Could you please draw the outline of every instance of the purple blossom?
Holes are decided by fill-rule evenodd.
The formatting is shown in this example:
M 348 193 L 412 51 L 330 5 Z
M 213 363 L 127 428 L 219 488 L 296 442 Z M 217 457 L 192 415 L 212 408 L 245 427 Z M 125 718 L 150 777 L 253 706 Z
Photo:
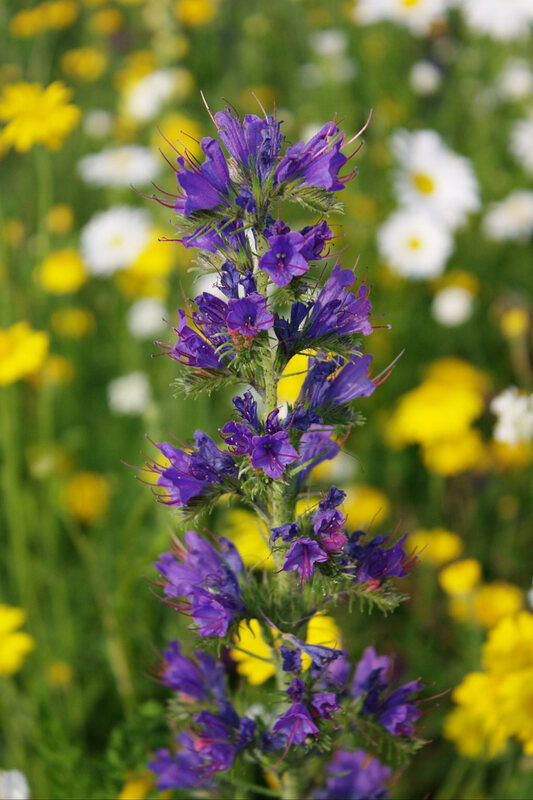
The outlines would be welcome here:
M 344 527 L 346 520 L 345 515 L 340 511 L 336 509 L 330 509 L 323 511 L 321 510 L 316 513 L 313 518 L 313 529 L 316 535 L 320 537 L 336 533 Z
M 334 459 L 340 450 L 339 445 L 329 437 L 333 431 L 333 427 L 313 423 L 310 427 L 301 437 L 299 447 L 299 455 L 298 466 L 302 465 L 306 465 L 297 476 L 298 483 L 302 482 L 312 469 L 324 461 Z
M 298 458 L 298 453 L 290 444 L 289 439 L 289 435 L 287 431 L 281 431 L 272 435 L 254 436 L 252 442 L 252 466 L 257 469 L 262 468 L 269 477 L 276 479 L 280 478 L 284 471 L 286 466 Z
M 390 779 L 392 772 L 390 768 L 380 763 L 378 759 L 371 757 L 361 749 L 354 752 L 337 751 L 327 767 L 328 778 L 326 782 L 326 788 L 314 794 L 315 800 L 380 800 L 388 796 L 385 784 Z
M 179 318 L 178 328 L 172 328 L 178 335 L 178 340 L 174 346 L 161 342 L 156 342 L 163 352 L 179 362 L 188 366 L 206 369 L 224 369 L 224 364 L 215 351 L 214 347 L 204 338 L 187 325 L 187 316 L 181 308 L 178 312 Z
M 325 693 L 315 693 L 312 697 L 311 704 L 321 717 L 327 720 L 331 720 L 331 712 L 340 711 L 341 707 L 338 703 L 335 693 L 331 692 L 327 692 Z
M 282 351 L 287 355 L 295 352 L 300 338 L 299 328 L 309 311 L 311 304 L 307 305 L 300 301 L 295 301 L 291 306 L 290 320 L 286 320 L 275 313 L 274 331 L 281 347 Z
M 328 561 L 329 557 L 327 553 L 323 551 L 316 541 L 309 539 L 301 539 L 293 543 L 288 553 L 285 558 L 285 562 L 282 568 L 285 572 L 298 571 L 301 577 L 300 586 L 312 578 L 315 563 Z
M 373 646 L 369 646 L 365 650 L 361 658 L 356 667 L 351 685 L 351 694 L 356 701 L 365 693 L 372 690 L 382 691 L 389 683 L 388 675 L 391 664 L 389 656 L 378 656 Z
M 281 526 L 271 529 L 272 533 L 270 537 L 271 542 L 275 542 L 280 536 L 283 541 L 290 542 L 300 534 L 300 530 L 298 524 L 293 522 L 294 523 L 287 523 Z
M 193 739 L 187 734 L 181 734 L 178 738 L 179 743 L 184 747 L 176 755 L 172 755 L 167 748 L 157 749 L 154 759 L 148 763 L 148 768 L 157 775 L 157 788 L 161 791 L 176 788 L 185 788 L 198 785 L 203 780 L 203 770 L 204 762 L 201 756 L 194 751 Z
M 355 571 L 357 583 L 369 583 L 378 585 L 388 578 L 393 577 L 405 577 L 417 561 L 416 555 L 409 558 L 403 546 L 407 535 L 405 535 L 394 545 L 387 547 L 391 537 L 385 537 L 381 536 L 375 537 L 366 545 L 361 545 L 357 542 L 363 533 L 359 531 L 351 535 L 346 545 L 345 550 L 352 560 L 356 562 Z
M 291 180 L 299 180 L 302 185 L 320 187 L 333 191 L 343 189 L 346 181 L 339 177 L 339 172 L 348 160 L 341 151 L 345 136 L 338 137 L 339 129 L 333 122 L 329 122 L 314 136 L 306 143 L 301 141 L 288 148 L 285 155 L 280 161 L 275 172 L 275 183 L 278 185 L 283 182 Z
M 243 397 L 235 396 L 232 400 L 234 406 L 243 421 L 249 424 L 255 432 L 259 432 L 260 429 L 257 411 L 257 404 L 250 391 L 246 391 Z
M 292 650 L 282 645 L 280 647 L 280 651 L 282 658 L 282 669 L 287 672 L 294 673 L 300 672 L 302 665 L 302 660 L 301 653 L 297 650 Z
M 229 446 L 233 447 L 233 453 L 239 456 L 247 454 L 251 452 L 253 435 L 248 426 L 242 423 L 231 421 L 224 425 L 221 430 L 221 434 Z
M 215 209 L 220 205 L 227 205 L 230 191 L 232 185 L 227 164 L 219 143 L 211 137 L 204 137 L 201 141 L 200 145 L 206 156 L 205 161 L 199 166 L 191 159 L 185 160 L 181 155 L 177 160 L 179 167 L 176 174 L 178 182 L 183 190 L 183 195 L 179 197 L 176 203 L 176 210 L 186 216 L 190 216 L 194 211 Z
M 304 227 L 300 232 L 304 238 L 304 242 L 301 249 L 301 254 L 308 260 L 316 260 L 320 258 L 324 249 L 325 243 L 333 238 L 333 233 L 324 219 L 322 222 L 317 225 Z
M 417 706 L 415 700 L 412 700 L 412 695 L 420 691 L 425 685 L 419 681 L 412 681 L 398 688 L 387 698 L 381 704 L 377 717 L 379 722 L 394 736 L 414 736 L 414 731 L 413 722 L 420 718 L 421 712 Z
M 293 277 L 298 277 L 308 271 L 309 265 L 300 251 L 305 244 L 305 239 L 300 233 L 294 232 L 273 236 L 268 239 L 269 250 L 262 256 L 259 262 L 259 268 L 268 273 L 272 281 L 279 286 L 284 286 L 290 282 Z
M 298 702 L 292 704 L 286 712 L 279 717 L 278 721 L 273 725 L 273 733 L 283 733 L 286 737 L 287 746 L 303 743 L 308 735 L 312 735 L 316 736 L 319 732 L 318 728 L 314 723 L 310 714 L 305 704 Z
M 270 115 L 263 119 L 255 115 L 246 115 L 242 123 L 234 117 L 229 108 L 224 111 L 217 112 L 214 117 L 218 130 L 218 135 L 232 157 L 248 172 L 257 174 L 262 182 L 267 179 L 273 167 L 277 162 L 282 143 L 283 137 L 280 132 L 280 123 Z
M 337 336 L 360 333 L 364 335 L 369 335 L 373 329 L 368 317 L 372 307 L 368 297 L 369 291 L 365 284 L 361 285 L 355 294 L 349 291 L 355 282 L 355 276 L 352 271 L 336 265 L 333 269 L 331 275 L 322 288 L 311 310 L 308 323 L 304 328 L 302 336 L 307 342 L 331 335 Z
M 164 652 L 164 668 L 161 679 L 164 685 L 172 689 L 183 693 L 197 700 L 205 700 L 210 696 L 220 699 L 224 698 L 224 671 L 222 665 L 218 664 L 213 657 L 201 651 L 194 652 L 194 661 L 185 657 L 182 653 L 178 641 L 172 641 Z
M 334 486 L 331 486 L 326 496 L 319 504 L 319 509 L 322 511 L 331 510 L 329 509 L 335 508 L 342 504 L 346 496 L 346 493 Z
M 260 331 L 267 330 L 273 326 L 274 322 L 274 318 L 271 312 L 266 308 L 266 299 L 263 295 L 257 294 L 250 294 L 241 299 L 231 299 L 228 304 L 228 310 L 226 316 L 226 325 L 231 334 L 237 333 L 247 337 L 251 337 L 255 335 Z
M 306 687 L 303 681 L 300 678 L 296 677 L 291 681 L 291 683 L 286 691 L 290 698 L 292 703 L 300 702 L 307 692 Z

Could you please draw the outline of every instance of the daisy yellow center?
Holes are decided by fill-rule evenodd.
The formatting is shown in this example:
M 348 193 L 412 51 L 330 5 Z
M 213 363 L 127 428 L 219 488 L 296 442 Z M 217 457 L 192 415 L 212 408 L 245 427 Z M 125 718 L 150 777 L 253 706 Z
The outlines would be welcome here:
M 421 244 L 421 243 L 420 239 L 414 237 L 410 239 L 409 240 L 408 245 L 410 249 L 411 249 L 415 250 L 420 248 Z
M 123 236 L 119 234 L 120 235 L 115 235 L 110 241 L 111 248 L 112 247 L 120 247 L 122 246 L 124 241 L 124 237 Z
M 414 173 L 412 177 L 413 183 L 415 187 L 420 193 L 428 195 L 434 192 L 435 187 L 435 183 L 431 177 L 424 173 Z
M 420 0 L 400 0 L 402 5 L 406 8 L 410 8 L 415 6 L 419 4 Z

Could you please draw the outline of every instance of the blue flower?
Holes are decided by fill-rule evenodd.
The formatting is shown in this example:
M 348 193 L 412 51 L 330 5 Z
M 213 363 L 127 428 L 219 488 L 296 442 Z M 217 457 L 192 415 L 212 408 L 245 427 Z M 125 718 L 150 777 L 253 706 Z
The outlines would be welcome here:
M 331 713 L 335 711 L 340 711 L 341 709 L 334 692 L 321 692 L 312 694 L 311 703 L 312 707 L 316 710 L 321 717 L 327 720 L 331 720 Z

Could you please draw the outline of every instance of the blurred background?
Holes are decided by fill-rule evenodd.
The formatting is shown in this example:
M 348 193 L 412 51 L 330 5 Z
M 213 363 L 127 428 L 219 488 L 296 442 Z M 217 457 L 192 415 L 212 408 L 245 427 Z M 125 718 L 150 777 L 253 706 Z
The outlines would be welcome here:
M 527 798 L 533 795 L 533 617 L 530 612 L 533 401 L 532 387 L 533 69 L 531 65 L 533 9 L 529 0 L 269 0 L 48 0 L 39 4 L 5 0 L 0 7 L 3 63 L 0 69 L 0 163 L 2 190 L 0 221 L 0 416 L 2 499 L 0 510 L 0 796 L 11 797 L 7 785 L 41 798 L 158 797 L 145 767 L 148 752 L 166 741 L 164 705 L 168 695 L 149 674 L 163 646 L 185 630 L 151 593 L 152 561 L 167 545 L 172 519 L 127 465 L 143 464 L 144 434 L 158 442 L 171 432 L 185 439 L 199 426 L 213 436 L 230 415 L 231 394 L 190 400 L 174 394 L 171 359 L 152 359 L 155 339 L 169 340 L 183 293 L 194 296 L 206 287 L 195 273 L 194 253 L 173 242 L 172 211 L 151 201 L 152 182 L 173 193 L 176 150 L 199 152 L 198 139 L 215 133 L 199 92 L 216 111 L 228 100 L 243 114 L 275 109 L 289 143 L 308 137 L 335 115 L 350 138 L 373 115 L 355 162 L 360 172 L 342 195 L 346 213 L 331 220 L 345 250 L 341 260 L 371 284 L 377 329 L 368 342 L 377 374 L 402 352 L 392 376 L 360 407 L 369 422 L 353 431 L 340 458 L 315 470 L 312 483 L 319 488 L 335 482 L 348 492 L 346 507 L 351 525 L 389 533 L 399 525 L 424 552 L 408 584 L 409 600 L 391 617 L 338 615 L 342 644 L 356 659 L 368 643 L 396 656 L 396 670 L 407 679 L 422 676 L 437 699 L 420 727 L 429 744 L 396 776 L 392 797 Z M 209 525 L 235 539 L 252 566 L 264 546 L 253 517 L 241 508 L 220 508 Z M 281 398 L 289 402 L 298 392 L 297 378 L 281 382 Z M 303 212 L 294 219 L 302 226 L 311 222 Z

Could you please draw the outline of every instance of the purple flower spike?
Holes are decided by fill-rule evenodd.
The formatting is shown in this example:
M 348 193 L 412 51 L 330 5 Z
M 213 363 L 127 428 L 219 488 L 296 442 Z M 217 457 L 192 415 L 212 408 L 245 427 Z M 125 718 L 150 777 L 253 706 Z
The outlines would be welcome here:
M 172 641 L 163 653 L 165 660 L 162 678 L 163 684 L 176 691 L 181 692 L 197 700 L 205 700 L 212 694 L 221 699 L 224 695 L 224 688 L 223 679 L 224 671 L 222 666 L 216 663 L 212 656 L 201 652 L 195 653 L 198 666 L 183 655 L 177 641 Z
M 381 705 L 377 720 L 394 736 L 413 736 L 415 731 L 412 723 L 420 717 L 421 713 L 416 704 L 417 701 L 412 699 L 412 695 L 421 690 L 425 685 L 419 681 L 412 681 L 395 690 Z
M 280 161 L 275 172 L 275 179 L 276 185 L 288 180 L 300 180 L 302 185 L 321 187 L 334 192 L 344 188 L 345 183 L 339 176 L 339 172 L 347 161 L 347 157 L 340 151 L 344 140 L 344 134 L 338 139 L 339 129 L 332 121 L 325 124 L 321 130 L 306 143 L 301 141 L 288 148 L 285 155 Z
M 312 578 L 314 568 L 314 564 L 327 561 L 330 557 L 321 548 L 316 541 L 309 539 L 301 539 L 294 543 L 287 555 L 282 569 L 287 572 L 298 571 L 301 577 L 300 586 Z
M 241 423 L 230 421 L 224 425 L 220 432 L 228 445 L 234 448 L 233 453 L 238 456 L 250 453 L 252 445 L 253 434 L 247 426 Z
M 298 702 L 291 705 L 289 709 L 280 717 L 273 727 L 273 731 L 279 733 L 284 733 L 287 737 L 287 746 L 303 743 L 308 735 L 312 735 L 316 736 L 319 732 L 318 728 L 314 723 L 310 714 L 305 704 Z
M 297 523 L 287 523 L 283 525 L 272 529 L 272 533 L 270 539 L 273 543 L 280 536 L 283 541 L 290 542 L 300 534 L 300 530 Z
M 184 193 L 182 197 L 178 198 L 176 205 L 177 210 L 187 216 L 198 210 L 211 210 L 222 204 L 226 204 L 231 184 L 228 168 L 220 144 L 214 138 L 206 137 L 201 140 L 201 147 L 206 156 L 204 163 L 199 167 L 190 160 L 188 164 L 183 157 L 178 157 L 178 164 L 177 179 Z
M 290 698 L 292 703 L 300 702 L 306 693 L 306 687 L 303 681 L 300 678 L 296 677 L 291 681 L 291 683 L 286 691 Z
M 308 271 L 309 265 L 301 253 L 301 249 L 305 244 L 305 238 L 299 233 L 294 232 L 275 236 L 268 238 L 269 249 L 261 258 L 259 262 L 259 268 L 268 273 L 272 281 L 279 286 L 286 286 L 293 278 L 301 275 Z
M 302 665 L 302 660 L 301 653 L 297 650 L 292 650 L 282 645 L 280 647 L 280 651 L 282 658 L 282 669 L 287 672 L 294 673 L 300 672 Z
M 321 717 L 328 720 L 331 719 L 331 713 L 342 710 L 338 703 L 335 693 L 331 692 L 325 693 L 317 693 L 312 696 L 311 704 Z
M 378 656 L 373 646 L 369 646 L 365 650 L 361 658 L 356 667 L 351 686 L 351 694 L 355 700 L 359 699 L 365 692 L 375 689 L 382 690 L 388 685 L 388 675 L 391 664 L 389 656 Z
M 262 468 L 269 477 L 276 479 L 280 478 L 284 471 L 286 466 L 298 458 L 298 453 L 289 442 L 289 435 L 287 431 L 281 431 L 272 435 L 254 436 L 252 442 L 252 464 L 254 468 Z
M 227 327 L 230 333 L 237 333 L 247 337 L 251 337 L 255 335 L 260 331 L 267 330 L 273 326 L 274 322 L 274 318 L 272 314 L 266 307 L 266 300 L 264 296 L 253 293 L 241 299 L 231 299 L 228 304 L 228 311 L 226 315 L 226 321 Z
M 326 788 L 315 794 L 315 800 L 380 800 L 388 796 L 385 784 L 391 778 L 392 770 L 388 767 L 383 765 L 375 758 L 371 757 L 361 749 L 354 752 L 339 751 L 335 754 L 326 771 L 330 776 L 326 782 Z

